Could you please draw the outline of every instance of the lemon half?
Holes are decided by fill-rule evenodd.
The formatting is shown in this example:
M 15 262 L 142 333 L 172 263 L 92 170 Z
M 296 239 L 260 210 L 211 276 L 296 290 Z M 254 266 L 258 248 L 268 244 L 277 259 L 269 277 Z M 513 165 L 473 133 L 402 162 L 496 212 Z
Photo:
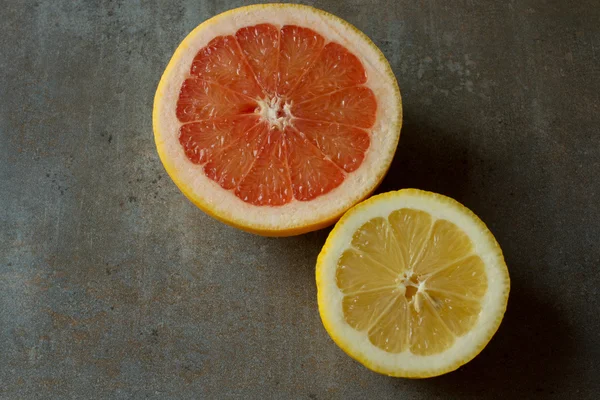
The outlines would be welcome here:
M 506 308 L 510 286 L 509 274 L 499 245 L 492 234 L 481 220 L 463 205 L 445 196 L 415 189 L 407 189 L 374 196 L 349 210 L 331 232 L 318 258 L 316 272 L 319 311 L 326 330 L 337 344 L 352 357 L 374 371 L 391 376 L 419 378 L 437 376 L 454 370 L 474 358 L 486 345 L 499 327 Z

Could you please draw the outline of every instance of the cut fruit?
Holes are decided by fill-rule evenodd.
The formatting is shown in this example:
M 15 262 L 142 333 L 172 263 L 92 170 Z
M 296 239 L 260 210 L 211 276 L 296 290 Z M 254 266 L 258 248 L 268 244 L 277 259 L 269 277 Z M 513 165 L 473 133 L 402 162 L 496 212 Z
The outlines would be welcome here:
M 346 22 L 328 13 L 307 6 L 288 4 L 268 4 L 244 7 L 221 14 L 201 24 L 178 47 L 164 73 L 156 93 L 153 115 L 154 134 L 160 157 L 168 173 L 186 196 L 208 214 L 236 227 L 259 234 L 280 236 L 297 234 L 321 228 L 333 223 L 349 208 L 369 195 L 382 180 L 390 165 L 399 139 L 402 116 L 400 92 L 391 68 L 378 48 L 362 33 Z
M 316 270 L 319 309 L 325 328 L 336 343 L 352 357 L 374 371 L 392 376 L 421 378 L 440 375 L 456 369 L 472 359 L 484 348 L 498 328 L 505 312 L 510 286 L 509 275 L 498 243 L 482 221 L 464 206 L 448 197 L 420 190 L 406 189 L 375 196 L 349 210 L 331 232 L 318 258 Z

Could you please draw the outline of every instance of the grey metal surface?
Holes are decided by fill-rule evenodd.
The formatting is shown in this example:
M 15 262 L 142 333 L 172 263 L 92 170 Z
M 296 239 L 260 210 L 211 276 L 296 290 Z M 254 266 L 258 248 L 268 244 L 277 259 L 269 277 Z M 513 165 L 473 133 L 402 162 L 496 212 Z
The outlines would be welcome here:
M 318 318 L 313 264 L 328 231 L 283 239 L 263 238 L 237 231 L 207 217 L 184 198 L 165 174 L 153 145 L 150 110 L 156 85 L 175 47 L 192 28 L 214 14 L 244 4 L 240 1 L 65 1 L 25 2 L 4 0 L 0 7 L 0 399 L 109 398 L 119 399 L 252 398 L 362 399 L 367 398 L 598 398 L 600 359 L 599 285 L 600 245 L 600 7 L 596 0 L 456 1 L 318 1 L 311 3 L 353 23 L 379 45 L 392 64 L 403 92 L 405 123 L 396 160 L 380 191 L 414 186 L 451 195 L 475 211 L 489 225 L 505 251 L 513 286 L 506 319 L 488 347 L 472 363 L 444 377 L 419 381 L 388 378 L 370 372 L 346 356 L 329 339 Z

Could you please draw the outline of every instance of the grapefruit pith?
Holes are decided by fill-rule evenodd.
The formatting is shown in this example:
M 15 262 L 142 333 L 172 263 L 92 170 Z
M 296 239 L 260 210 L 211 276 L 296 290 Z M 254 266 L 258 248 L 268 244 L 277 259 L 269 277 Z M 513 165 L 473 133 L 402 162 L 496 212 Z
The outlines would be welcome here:
M 294 235 L 323 227 L 332 223 L 349 208 L 370 194 L 381 180 L 389 167 L 398 142 L 402 116 L 400 93 L 394 76 L 384 56 L 366 36 L 346 22 L 321 10 L 299 5 L 270 4 L 244 7 L 223 13 L 203 23 L 190 33 L 177 49 L 164 73 L 156 93 L 153 120 L 157 149 L 168 173 L 186 196 L 207 213 L 233 226 L 264 235 Z

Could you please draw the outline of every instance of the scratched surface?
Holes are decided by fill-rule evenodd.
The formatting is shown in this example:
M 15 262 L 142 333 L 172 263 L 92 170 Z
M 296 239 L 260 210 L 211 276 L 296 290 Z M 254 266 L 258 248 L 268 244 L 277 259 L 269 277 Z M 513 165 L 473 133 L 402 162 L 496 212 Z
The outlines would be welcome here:
M 499 332 L 482 354 L 460 370 L 440 378 L 417 381 L 394 379 L 371 373 L 345 355 L 330 341 L 318 318 L 313 266 L 327 231 L 286 239 L 262 238 L 237 231 L 207 217 L 182 196 L 163 170 L 152 142 L 151 103 L 160 75 L 176 46 L 191 29 L 213 14 L 241 5 L 243 1 L 4 1 L 0 17 L 0 399 L 50 399 L 305 398 L 309 399 L 420 398 L 596 398 L 600 390 L 600 293 L 600 8 L 596 0 L 452 1 L 318 1 L 313 4 L 347 19 L 370 36 L 389 58 L 403 91 L 405 121 L 397 157 L 381 191 L 413 186 L 453 196 L 482 216 L 503 246 L 513 282 L 508 312 Z

